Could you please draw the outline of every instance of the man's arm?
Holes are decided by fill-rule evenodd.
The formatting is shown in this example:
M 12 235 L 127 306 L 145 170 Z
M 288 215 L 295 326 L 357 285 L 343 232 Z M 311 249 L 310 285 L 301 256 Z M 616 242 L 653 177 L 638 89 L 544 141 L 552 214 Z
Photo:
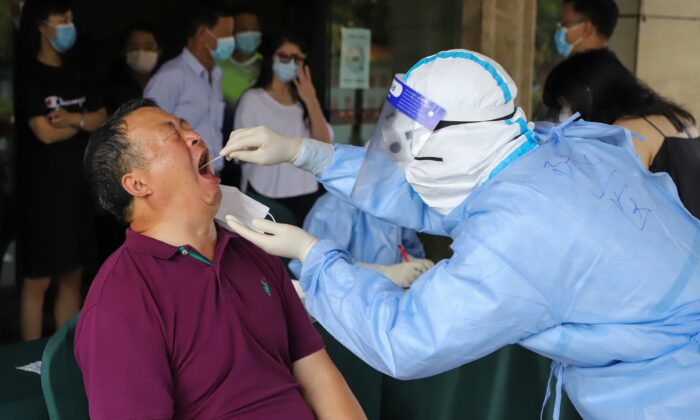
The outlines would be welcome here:
M 88 400 L 90 419 L 107 419 L 136 418 L 156 420 L 172 418 L 174 408 L 172 375 L 166 347 L 159 327 L 153 318 L 142 317 L 112 304 L 99 303 L 83 310 L 75 333 L 75 356 L 81 371 Z
M 303 397 L 312 409 L 318 419 L 366 419 L 364 412 L 340 373 L 329 357 L 326 351 L 322 349 L 303 358 L 293 363 L 293 374 L 301 386 Z
M 397 166 L 394 172 L 378 179 L 371 187 L 366 189 L 362 198 L 352 196 L 353 189 L 365 157 L 366 149 L 347 145 L 336 145 L 333 158 L 328 166 L 317 176 L 317 180 L 331 193 L 351 203 L 357 208 L 371 215 L 388 222 L 400 226 L 437 235 L 448 236 L 442 225 L 443 216 L 427 206 L 406 180 L 402 171 Z

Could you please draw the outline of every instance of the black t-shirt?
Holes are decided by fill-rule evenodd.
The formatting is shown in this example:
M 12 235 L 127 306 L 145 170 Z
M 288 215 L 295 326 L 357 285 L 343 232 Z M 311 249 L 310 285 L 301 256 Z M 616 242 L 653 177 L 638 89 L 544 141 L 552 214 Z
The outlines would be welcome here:
M 21 273 L 26 277 L 40 277 L 62 274 L 86 263 L 89 250 L 94 246 L 91 241 L 93 228 L 91 219 L 93 208 L 83 173 L 83 156 L 89 133 L 81 131 L 70 139 L 49 144 L 42 143 L 29 127 L 29 120 L 38 116 L 45 116 L 59 106 L 70 112 L 90 112 L 102 108 L 102 101 L 99 94 L 87 77 L 74 65 L 66 63 L 60 67 L 51 67 L 34 60 L 25 70 L 19 92 L 19 107 L 17 161 L 18 233 Z M 50 213 L 54 222 L 47 225 L 38 221 Z
M 679 196 L 684 205 L 696 218 L 700 218 L 700 138 L 665 137 L 662 145 L 649 168 L 651 172 L 667 172 L 676 185 Z
M 22 113 L 27 119 L 27 125 L 31 118 L 38 116 L 45 116 L 60 106 L 70 112 L 86 112 L 95 111 L 103 107 L 101 96 L 91 79 L 70 62 L 66 62 L 60 67 L 47 66 L 37 60 L 33 60 L 29 67 L 20 92 L 22 96 Z M 29 130 L 28 135 L 22 142 L 21 146 L 46 146 Z M 68 147 L 83 137 L 87 137 L 84 132 L 80 132 L 72 139 L 51 144 L 57 148 Z

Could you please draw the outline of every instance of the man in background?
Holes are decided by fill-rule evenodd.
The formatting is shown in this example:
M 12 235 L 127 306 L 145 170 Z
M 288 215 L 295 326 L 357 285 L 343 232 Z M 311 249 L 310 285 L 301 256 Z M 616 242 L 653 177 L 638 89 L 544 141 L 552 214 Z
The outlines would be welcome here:
M 222 128 L 224 109 L 224 102 L 221 87 L 221 71 L 215 62 L 228 60 L 236 45 L 233 37 L 234 21 L 232 14 L 223 9 L 212 6 L 200 6 L 195 10 L 188 32 L 187 44 L 180 55 L 165 63 L 151 79 L 145 89 L 144 96 L 155 100 L 164 110 L 188 121 L 196 132 L 201 135 L 211 153 L 216 156 L 223 145 Z M 215 172 L 219 173 L 223 168 L 223 160 L 212 163 Z
M 618 8 L 614 0 L 564 0 L 559 24 L 555 37 L 557 52 L 565 58 L 571 54 L 589 50 L 607 48 L 609 40 L 613 33 L 617 23 L 619 12 Z

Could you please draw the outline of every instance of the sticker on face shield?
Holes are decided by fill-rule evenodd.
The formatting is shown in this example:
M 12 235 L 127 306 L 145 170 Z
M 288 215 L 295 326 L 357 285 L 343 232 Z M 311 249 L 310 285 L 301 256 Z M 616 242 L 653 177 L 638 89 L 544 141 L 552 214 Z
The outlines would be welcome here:
M 433 102 L 408 86 L 396 77 L 394 77 L 389 93 L 386 100 L 395 108 L 427 129 L 432 131 L 442 119 L 446 111 L 439 105 Z

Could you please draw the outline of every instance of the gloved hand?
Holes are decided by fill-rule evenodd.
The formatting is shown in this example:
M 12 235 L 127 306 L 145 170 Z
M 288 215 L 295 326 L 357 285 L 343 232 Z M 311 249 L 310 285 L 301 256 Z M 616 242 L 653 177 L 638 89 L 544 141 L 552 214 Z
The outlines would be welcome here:
M 410 287 L 420 275 L 429 270 L 434 264 L 431 260 L 425 259 L 411 259 L 413 260 L 392 265 L 385 265 L 381 266 L 384 275 L 397 285 L 404 288 Z
M 292 225 L 277 223 L 263 219 L 254 219 L 252 223 L 254 227 L 266 233 L 259 233 L 241 223 L 238 219 L 231 215 L 227 215 L 226 220 L 229 227 L 243 237 L 270 254 L 291 259 L 298 259 L 303 263 L 308 254 L 312 248 L 318 241 L 315 237 L 306 232 L 302 229 Z
M 225 156 L 227 160 L 237 159 L 243 161 L 263 165 L 272 165 L 282 163 L 291 163 L 296 157 L 298 153 L 303 139 L 299 137 L 291 137 L 280 134 L 264 126 L 256 126 L 258 127 L 235 130 L 230 134 L 229 139 L 225 147 L 220 151 L 220 155 Z

